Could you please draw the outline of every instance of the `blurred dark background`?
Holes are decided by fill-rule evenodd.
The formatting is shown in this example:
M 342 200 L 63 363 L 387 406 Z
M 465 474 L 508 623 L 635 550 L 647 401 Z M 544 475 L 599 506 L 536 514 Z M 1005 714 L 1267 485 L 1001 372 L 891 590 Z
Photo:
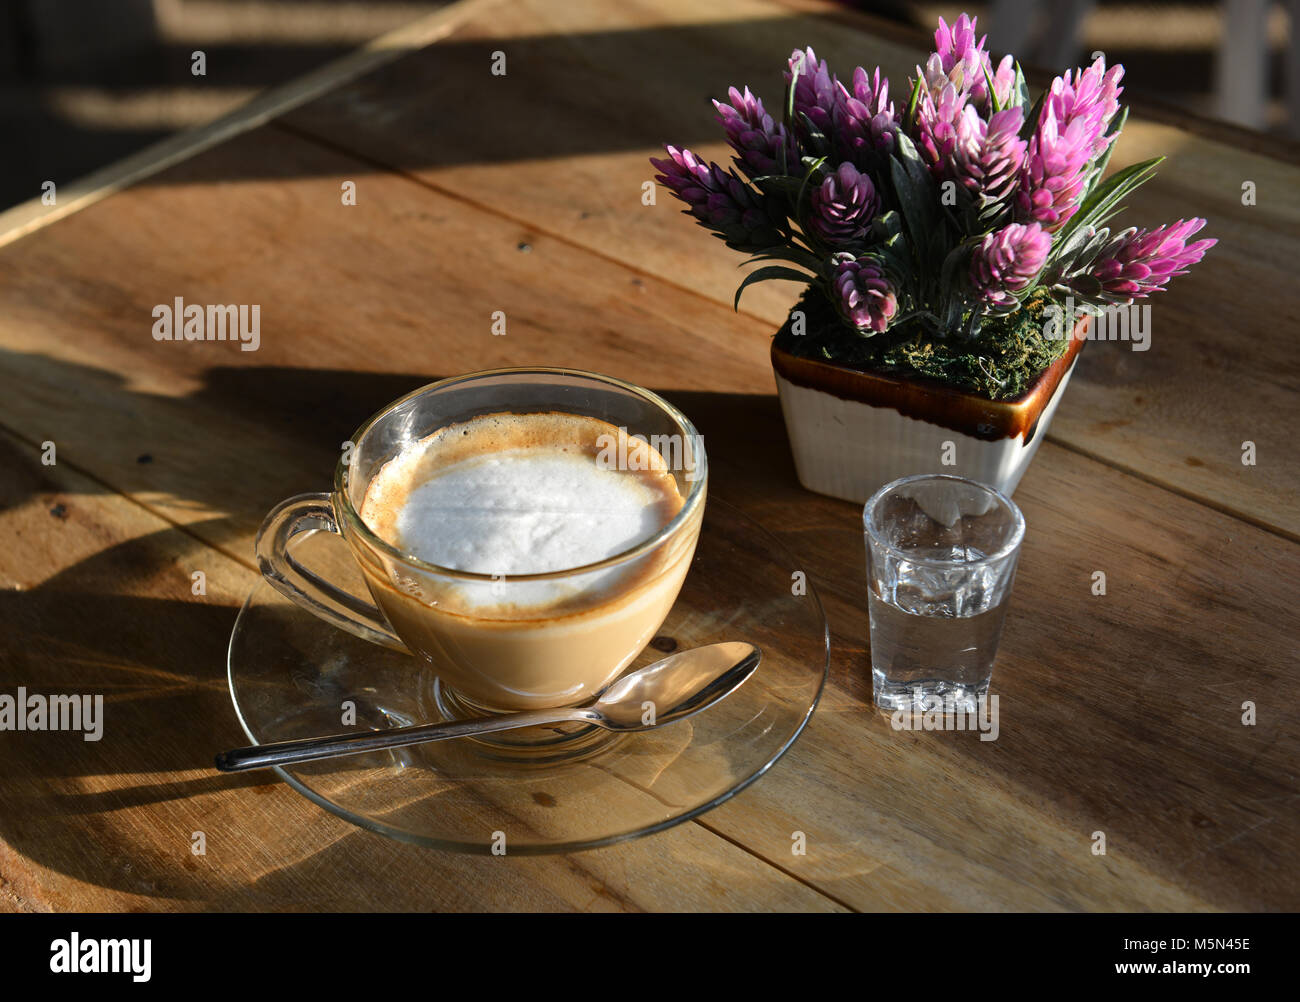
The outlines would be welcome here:
M 201 125 L 243 103 L 263 89 L 292 80 L 379 35 L 435 11 L 444 3 L 391 0 L 5 0 L 0 10 L 0 108 L 7 131 L 6 156 L 0 160 L 0 209 L 39 196 L 43 180 L 66 183 L 182 129 Z M 1025 62 L 1056 70 L 1086 62 L 1091 51 L 1104 50 L 1109 63 L 1124 62 L 1128 95 L 1145 95 L 1251 128 L 1300 136 L 1300 51 L 1293 23 L 1300 18 L 1300 0 L 1159 3 L 1007 0 L 985 3 L 854 2 L 849 6 L 930 32 L 940 15 L 950 20 L 963 10 L 977 17 L 994 53 L 1013 51 Z M 209 71 L 200 77 L 191 72 L 191 53 L 203 50 Z

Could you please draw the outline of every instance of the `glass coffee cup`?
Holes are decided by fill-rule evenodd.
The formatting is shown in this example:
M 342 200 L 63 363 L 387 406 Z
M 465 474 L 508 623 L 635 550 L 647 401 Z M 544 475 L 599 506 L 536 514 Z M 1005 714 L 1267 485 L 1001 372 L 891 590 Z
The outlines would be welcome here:
M 707 492 L 707 462 L 699 434 L 684 414 L 652 392 L 606 375 L 559 368 L 520 368 L 486 371 L 443 380 L 420 389 L 383 408 L 357 431 L 336 469 L 333 492 L 290 497 L 269 513 L 259 532 L 255 548 L 262 573 L 279 592 L 332 625 L 372 642 L 426 659 L 453 700 L 475 711 L 493 713 L 579 704 L 593 698 L 627 668 L 657 632 L 676 599 L 696 548 Z M 377 535 L 360 515 L 371 479 L 395 456 L 441 429 L 482 416 L 499 414 L 572 415 L 597 419 L 654 448 L 663 458 L 683 501 L 677 513 L 653 535 L 606 559 L 564 570 L 531 574 L 488 574 L 443 567 L 422 560 Z M 344 537 L 361 571 L 373 602 L 352 594 L 295 561 L 289 544 L 298 534 L 319 529 Z

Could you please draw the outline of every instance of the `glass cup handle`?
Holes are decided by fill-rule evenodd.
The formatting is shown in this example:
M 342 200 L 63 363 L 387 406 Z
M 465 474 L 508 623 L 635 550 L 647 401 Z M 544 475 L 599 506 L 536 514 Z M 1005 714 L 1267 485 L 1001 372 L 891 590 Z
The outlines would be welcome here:
M 301 532 L 324 530 L 341 535 L 335 516 L 331 494 L 314 493 L 295 496 L 280 503 L 267 516 L 258 532 L 255 547 L 259 568 L 268 582 L 283 595 L 327 622 L 365 640 L 406 653 L 411 653 L 405 644 L 394 634 L 382 613 L 375 605 L 337 587 L 297 562 L 289 551 L 289 542 Z

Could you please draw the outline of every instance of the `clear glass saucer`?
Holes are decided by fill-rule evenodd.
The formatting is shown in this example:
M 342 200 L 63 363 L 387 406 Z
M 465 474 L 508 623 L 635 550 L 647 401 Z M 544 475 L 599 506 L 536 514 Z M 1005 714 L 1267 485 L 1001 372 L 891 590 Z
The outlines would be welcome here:
M 828 671 L 829 635 L 823 609 L 810 583 L 801 588 L 799 565 L 777 540 L 739 510 L 712 496 L 707 503 L 697 554 L 678 600 L 659 633 L 631 668 L 643 667 L 676 650 L 735 639 L 760 646 L 764 658 L 753 676 L 726 700 L 695 716 L 655 730 L 595 738 L 585 753 L 558 761 L 508 751 L 511 746 L 461 739 L 279 768 L 280 777 L 310 800 L 362 828 L 431 848 L 477 853 L 539 854 L 593 848 L 660 831 L 714 808 L 756 780 L 789 748 L 805 726 L 821 695 Z M 236 621 L 229 648 L 228 679 L 237 715 L 252 744 L 365 729 L 378 729 L 440 720 L 450 704 L 427 663 L 354 638 L 300 609 L 263 582 L 250 594 Z M 366 592 L 345 543 L 327 532 L 301 536 L 293 557 L 361 595 Z

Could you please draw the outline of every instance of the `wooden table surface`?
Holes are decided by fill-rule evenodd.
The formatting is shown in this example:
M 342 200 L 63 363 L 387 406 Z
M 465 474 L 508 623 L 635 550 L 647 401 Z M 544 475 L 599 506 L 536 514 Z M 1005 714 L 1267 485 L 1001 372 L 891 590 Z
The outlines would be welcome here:
M 50 221 L 25 217 L 0 253 L 0 689 L 105 694 L 105 737 L 0 732 L 0 908 L 15 910 L 267 909 L 852 910 L 901 909 L 1296 909 L 1299 545 L 1295 262 L 1300 256 L 1300 168 L 1292 158 L 1138 106 L 1118 147 L 1114 167 L 1163 152 L 1171 157 L 1131 209 L 1138 225 L 1203 214 L 1219 243 L 1197 270 L 1154 300 L 1151 350 L 1088 344 L 1050 433 L 1016 495 L 1030 526 L 993 685 L 1001 700 L 1001 735 L 898 732 L 872 707 L 860 509 L 804 491 L 795 479 L 766 352 L 796 291 L 785 283 L 756 288 L 733 313 L 738 258 L 681 216 L 670 197 L 642 205 L 649 156 L 666 140 L 726 159 L 708 98 L 734 83 L 774 95 L 787 52 L 808 43 L 839 67 L 879 63 L 901 90 L 925 39 L 806 0 L 461 2 L 439 13 L 435 30 L 312 89 L 212 138 L 170 147 L 165 171 L 132 167 Z M 214 751 L 244 743 L 225 686 L 224 653 L 237 608 L 257 580 L 251 539 L 264 513 L 286 495 L 327 488 L 339 444 L 380 405 L 432 379 L 487 367 L 546 363 L 605 371 L 661 391 L 693 417 L 709 444 L 713 493 L 739 505 L 788 544 L 825 601 L 833 642 L 829 685 L 807 731 L 768 775 L 722 807 L 653 837 L 564 857 L 468 857 L 400 844 L 352 827 L 264 776 L 222 777 L 209 768 Z M 179 296 L 188 302 L 261 304 L 261 346 L 153 341 L 151 308 Z M 490 333 L 495 310 L 507 313 L 507 336 Z M 206 856 L 190 852 L 193 832 L 206 833 Z M 508 58 L 504 77 L 489 72 L 495 51 Z M 807 854 L 792 853 L 792 832 L 806 833 Z M 356 206 L 339 198 L 347 180 L 356 182 Z

